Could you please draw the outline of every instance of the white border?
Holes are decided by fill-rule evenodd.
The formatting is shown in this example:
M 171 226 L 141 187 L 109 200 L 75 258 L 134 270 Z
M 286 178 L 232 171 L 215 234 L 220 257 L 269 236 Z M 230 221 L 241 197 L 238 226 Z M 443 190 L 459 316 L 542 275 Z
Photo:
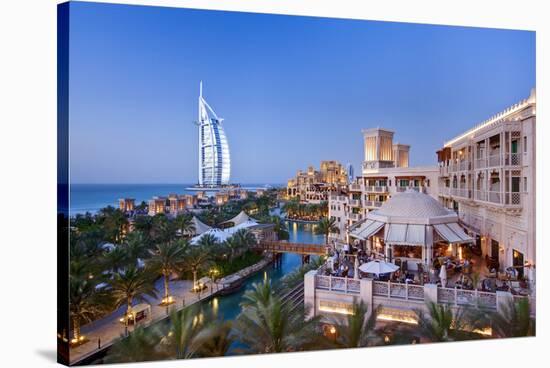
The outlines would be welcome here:
M 56 0 L 39 0 L 33 1 L 13 0 L 1 2 L 0 18 L 1 52 L 0 101 L 0 148 L 2 205 L 0 210 L 2 294 L 0 335 L 2 351 L 0 365 L 5 367 L 18 366 L 44 367 L 54 365 L 56 344 L 55 302 L 56 228 L 55 216 L 56 204 Z M 543 204 L 549 201 L 544 182 L 550 182 L 548 172 L 541 163 L 549 162 L 548 134 L 545 93 L 549 75 L 541 66 L 550 64 L 548 56 L 549 30 L 543 1 L 478 1 L 404 0 L 400 1 L 294 0 L 239 0 L 137 1 L 113 1 L 112 2 L 155 5 L 351 18 L 537 30 L 537 162 L 537 198 L 537 267 L 538 298 L 537 338 L 398 347 L 392 347 L 309 353 L 302 353 L 172 362 L 146 363 L 151 367 L 257 367 L 306 366 L 310 367 L 375 366 L 442 366 L 446 367 L 505 366 L 526 366 L 544 357 L 549 345 L 550 326 L 545 312 L 549 310 L 547 297 L 540 286 L 548 284 L 548 253 L 544 248 L 550 240 L 547 219 L 542 210 Z

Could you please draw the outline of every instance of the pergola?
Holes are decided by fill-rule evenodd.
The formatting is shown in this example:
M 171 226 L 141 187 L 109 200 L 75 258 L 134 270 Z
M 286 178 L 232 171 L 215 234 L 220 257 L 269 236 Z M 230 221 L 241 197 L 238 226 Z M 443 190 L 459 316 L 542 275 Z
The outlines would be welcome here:
M 415 191 L 407 191 L 401 193 L 397 193 L 389 199 L 377 210 L 370 212 L 362 222 L 358 224 L 349 232 L 349 237 L 365 241 L 367 249 L 384 257 L 389 260 L 398 259 L 409 260 L 413 263 L 422 263 L 426 265 L 430 265 L 434 256 L 434 244 L 446 243 L 450 245 L 452 253 L 456 256 L 458 244 L 473 243 L 474 239 L 467 234 L 458 223 L 458 217 L 455 212 L 447 209 L 431 196 Z

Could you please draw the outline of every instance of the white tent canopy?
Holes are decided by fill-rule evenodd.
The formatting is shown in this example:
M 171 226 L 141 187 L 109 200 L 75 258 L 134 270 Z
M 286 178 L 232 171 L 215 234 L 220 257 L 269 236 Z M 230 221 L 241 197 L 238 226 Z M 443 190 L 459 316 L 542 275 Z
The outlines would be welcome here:
M 256 221 L 256 220 L 247 215 L 244 211 L 241 211 L 240 213 L 233 218 L 221 223 L 224 224 L 233 223 L 235 227 L 245 222 L 250 221 Z
M 213 228 L 209 226 L 200 221 L 196 216 L 193 216 L 192 222 L 193 222 L 195 229 L 195 235 L 199 235 Z
M 378 275 L 383 274 L 389 273 L 397 271 L 399 267 L 392 263 L 381 261 L 376 260 L 366 263 L 362 264 L 359 268 L 359 270 L 365 273 L 370 273 Z

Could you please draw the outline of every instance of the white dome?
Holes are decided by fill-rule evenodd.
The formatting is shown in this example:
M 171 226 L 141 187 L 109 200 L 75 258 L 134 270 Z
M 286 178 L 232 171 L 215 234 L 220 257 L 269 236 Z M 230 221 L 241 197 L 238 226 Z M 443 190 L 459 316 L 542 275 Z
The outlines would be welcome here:
M 453 212 L 445 208 L 434 198 L 426 194 L 414 191 L 405 191 L 407 192 L 397 193 L 383 203 L 381 207 L 372 213 L 379 216 L 394 217 L 419 218 L 423 218 L 423 219 L 436 217 L 447 216 L 454 213 Z

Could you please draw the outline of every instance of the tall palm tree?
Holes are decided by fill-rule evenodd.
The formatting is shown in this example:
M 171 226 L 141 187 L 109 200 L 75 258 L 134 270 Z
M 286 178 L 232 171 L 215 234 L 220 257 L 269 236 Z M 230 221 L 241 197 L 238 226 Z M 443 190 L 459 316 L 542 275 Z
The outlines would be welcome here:
M 194 234 L 196 230 L 193 220 L 192 216 L 186 214 L 184 215 L 178 215 L 174 221 L 176 227 L 179 231 L 182 236 L 188 236 Z
M 182 240 L 158 244 L 154 250 L 149 250 L 151 256 L 146 265 L 154 272 L 160 273 L 164 280 L 164 300 L 168 300 L 170 295 L 169 288 L 169 279 L 171 274 L 177 271 L 183 262 L 188 245 L 188 241 L 183 240 Z
M 142 269 L 138 269 L 133 266 L 129 266 L 129 267 L 114 274 L 112 278 L 109 282 L 111 293 L 114 299 L 114 303 L 116 307 L 126 304 L 127 308 L 126 313 L 130 313 L 134 300 L 143 301 L 147 301 L 145 297 L 157 298 L 156 290 L 153 278 L 149 272 Z
M 284 304 L 280 299 L 272 293 L 269 280 L 261 284 L 257 284 L 253 287 L 258 290 L 250 294 L 251 299 L 243 303 L 243 310 L 236 320 L 235 328 L 238 340 L 246 346 L 245 350 L 252 353 L 267 353 L 303 350 L 319 346 L 322 341 L 318 316 L 305 321 L 302 313 L 293 313 L 288 304 Z M 254 300 L 255 296 L 259 298 Z
M 147 242 L 142 232 L 138 231 L 134 231 L 125 238 L 124 247 L 126 251 L 128 260 L 130 264 L 136 264 L 137 259 L 143 259 L 149 255 Z
M 103 269 L 110 274 L 116 273 L 122 270 L 127 266 L 131 264 L 135 265 L 135 260 L 131 263 L 126 250 L 123 246 L 118 245 L 108 252 L 103 255 L 102 260 Z
M 374 333 L 377 311 L 373 311 L 367 318 L 368 309 L 367 305 L 362 300 L 358 303 L 354 300 L 352 314 L 348 315 L 345 320 L 338 319 L 333 322 L 336 328 L 336 337 L 335 342 L 338 347 L 352 348 L 357 347 L 364 347 L 375 344 L 379 338 Z
M 242 248 L 246 249 L 256 244 L 257 240 L 253 233 L 246 229 L 240 229 L 232 235 L 241 243 Z
M 325 243 L 328 244 L 328 239 L 330 234 L 333 233 L 338 233 L 339 229 L 336 224 L 336 220 L 333 218 L 327 218 L 325 217 L 318 222 L 314 232 L 317 234 L 326 236 L 325 237 Z
M 535 319 L 531 317 L 531 308 L 529 300 L 527 298 L 523 298 L 515 302 L 512 298 L 508 302 L 501 306 L 501 310 L 490 314 L 489 317 L 493 333 L 496 337 L 517 337 L 534 336 L 536 329 Z
M 184 271 L 188 271 L 192 272 L 193 276 L 193 289 L 197 289 L 197 276 L 200 271 L 208 266 L 210 262 L 210 256 L 209 249 L 199 245 L 195 245 L 188 248 L 188 250 L 185 255 L 182 264 L 182 268 Z
M 71 276 L 69 282 L 69 306 L 70 318 L 72 323 L 73 339 L 78 341 L 80 337 L 80 328 L 81 324 L 90 322 L 108 310 L 109 304 L 109 299 L 107 294 L 96 289 L 97 281 L 87 278 L 82 278 Z
M 231 237 L 225 240 L 222 245 L 229 253 L 229 260 L 232 260 L 236 258 L 236 256 L 240 251 L 243 248 L 242 243 L 237 237 L 233 236 L 231 236 Z
M 106 363 L 114 363 L 137 362 L 157 360 L 167 358 L 167 355 L 162 351 L 160 343 L 162 338 L 161 334 L 156 328 L 152 327 L 146 328 L 139 326 L 131 333 L 126 337 L 121 337 L 109 350 L 104 361 Z

